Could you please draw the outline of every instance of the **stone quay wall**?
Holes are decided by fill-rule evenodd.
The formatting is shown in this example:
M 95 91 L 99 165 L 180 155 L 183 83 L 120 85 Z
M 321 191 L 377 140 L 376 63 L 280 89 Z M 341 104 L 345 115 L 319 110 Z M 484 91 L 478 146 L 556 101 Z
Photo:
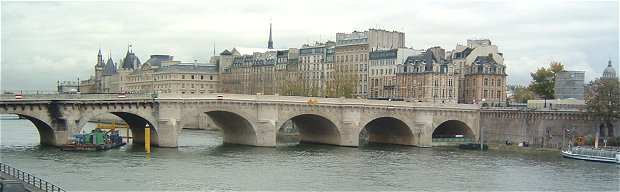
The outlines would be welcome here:
M 558 148 L 562 146 L 563 136 L 567 144 L 570 138 L 569 132 L 573 132 L 573 139 L 579 136 L 594 136 L 601 125 L 604 121 L 585 112 L 577 111 L 561 111 L 551 110 L 543 111 L 516 109 L 482 109 L 480 116 L 480 126 L 483 131 L 483 135 L 485 143 L 496 144 L 505 144 L 507 141 L 513 144 L 521 142 L 528 142 L 530 146 L 552 148 Z M 614 136 L 620 136 L 620 120 L 617 119 L 612 122 Z M 605 128 L 600 131 L 602 136 L 609 136 L 610 130 Z M 566 128 L 571 131 L 565 132 Z

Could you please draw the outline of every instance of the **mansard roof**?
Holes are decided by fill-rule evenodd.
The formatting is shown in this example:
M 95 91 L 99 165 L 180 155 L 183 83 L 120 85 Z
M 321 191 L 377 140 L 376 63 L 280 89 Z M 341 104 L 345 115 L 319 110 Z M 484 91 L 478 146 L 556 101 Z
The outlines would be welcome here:
M 173 60 L 173 56 L 169 55 L 151 55 L 150 58 L 143 64 L 149 64 L 152 66 L 161 66 L 161 63 L 165 61 L 171 61 Z
M 136 70 L 130 73 L 133 74 L 138 74 L 147 73 L 147 71 L 152 70 L 152 72 L 159 73 L 218 73 L 219 71 L 217 65 L 213 64 L 205 63 L 180 63 L 176 64 L 170 65 L 165 65 L 160 67 L 154 68 L 144 68 L 141 70 Z M 146 63 L 142 66 L 146 65 L 150 65 Z
M 480 65 L 488 64 L 492 64 L 493 65 L 498 64 L 493 58 L 492 56 L 477 56 L 473 64 Z
M 221 55 L 232 55 L 232 54 L 229 50 L 225 49 L 222 53 L 219 54 Z

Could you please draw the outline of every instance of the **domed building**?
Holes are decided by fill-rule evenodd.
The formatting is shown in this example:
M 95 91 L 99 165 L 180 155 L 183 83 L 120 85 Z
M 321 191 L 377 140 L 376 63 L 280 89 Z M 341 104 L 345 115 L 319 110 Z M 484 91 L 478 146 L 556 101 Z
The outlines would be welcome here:
M 615 79 L 619 78 L 617 76 L 616 70 L 613 68 L 611 60 L 608 61 L 608 65 L 605 69 L 601 78 L 602 79 Z

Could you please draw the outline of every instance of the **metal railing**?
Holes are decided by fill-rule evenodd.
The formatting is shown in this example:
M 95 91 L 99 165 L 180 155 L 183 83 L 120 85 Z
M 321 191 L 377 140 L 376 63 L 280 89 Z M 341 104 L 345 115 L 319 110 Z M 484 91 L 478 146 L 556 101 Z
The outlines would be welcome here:
M 0 162 L 0 171 L 13 177 L 16 179 L 31 185 L 43 191 L 48 192 L 65 192 L 65 190 L 61 188 L 42 179 L 30 174 L 31 173 L 24 172 L 20 170 Z

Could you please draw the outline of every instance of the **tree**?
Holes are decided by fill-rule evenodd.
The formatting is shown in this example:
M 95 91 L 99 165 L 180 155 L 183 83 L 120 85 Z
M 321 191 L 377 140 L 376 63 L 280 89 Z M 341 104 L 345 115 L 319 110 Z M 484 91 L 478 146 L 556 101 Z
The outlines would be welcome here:
M 517 86 L 512 90 L 514 90 L 513 95 L 513 100 L 514 102 L 523 103 L 527 103 L 527 99 L 528 100 L 534 99 L 534 93 L 529 89 L 523 86 Z
M 616 79 L 597 79 L 591 82 L 590 82 L 587 89 L 585 98 L 587 107 L 587 111 L 596 117 L 600 117 L 609 128 L 611 127 L 611 123 L 613 119 L 620 118 L 620 82 Z M 608 134 L 613 136 L 613 131 Z
M 551 62 L 548 68 L 542 67 L 538 69 L 535 73 L 531 73 L 532 81 L 528 88 L 534 93 L 541 97 L 545 99 L 554 99 L 554 90 L 555 80 L 556 74 L 564 70 L 564 66 L 559 62 Z

